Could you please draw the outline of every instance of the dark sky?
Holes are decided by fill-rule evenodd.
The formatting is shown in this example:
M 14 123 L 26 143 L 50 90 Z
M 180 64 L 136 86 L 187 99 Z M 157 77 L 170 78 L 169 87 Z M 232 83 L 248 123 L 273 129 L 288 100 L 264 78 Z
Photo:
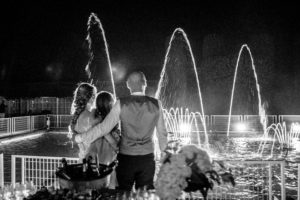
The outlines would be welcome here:
M 120 63 L 129 69 L 137 68 L 146 71 L 153 68 L 159 74 L 163 61 L 169 38 L 176 27 L 182 27 L 188 35 L 198 63 L 201 58 L 202 43 L 205 35 L 214 33 L 227 35 L 233 38 L 247 39 L 248 35 L 254 33 L 268 33 L 282 41 L 284 48 L 288 49 L 293 48 L 293 42 L 289 39 L 299 35 L 299 6 L 290 2 L 284 1 L 279 2 L 273 1 L 155 1 L 125 1 L 121 3 L 117 1 L 97 1 L 92 2 L 62 1 L 26 1 L 22 3 L 13 0 L 7 5 L 1 5 L 0 65 L 1 69 L 1 81 L 7 84 L 13 84 L 33 82 L 76 82 L 85 78 L 83 70 L 87 60 L 87 56 L 84 41 L 86 34 L 86 26 L 88 17 L 91 12 L 95 12 L 101 20 L 105 30 L 111 56 L 112 63 Z

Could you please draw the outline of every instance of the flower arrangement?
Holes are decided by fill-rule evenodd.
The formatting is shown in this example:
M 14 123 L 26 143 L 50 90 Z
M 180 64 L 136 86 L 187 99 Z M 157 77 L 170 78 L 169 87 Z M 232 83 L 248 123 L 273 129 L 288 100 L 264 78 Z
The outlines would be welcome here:
M 186 163 L 184 155 L 180 154 L 175 154 L 167 157 L 163 163 L 159 171 L 155 185 L 156 190 L 156 194 L 161 198 L 166 200 L 170 200 L 175 199 L 181 194 L 182 190 L 188 186 L 188 184 L 186 180 L 186 178 L 191 176 L 192 172 L 191 170 Z
M 36 192 L 36 188 L 33 183 L 34 182 L 27 182 L 27 181 L 23 184 L 18 183 L 4 186 L 4 188 L 1 188 L 0 186 L 0 200 L 8 200 L 13 199 L 20 200 L 25 198 L 35 193 Z
M 209 189 L 213 189 L 214 182 L 221 183 L 221 179 L 224 182 L 230 182 L 234 185 L 234 180 L 231 174 L 227 172 L 223 174 L 219 175 L 213 168 L 213 163 L 207 151 L 194 145 L 185 145 L 173 153 L 167 152 L 166 156 L 162 159 L 162 164 L 159 171 L 155 185 L 156 187 L 156 193 L 161 199 L 166 200 L 172 200 L 177 199 L 181 195 L 183 191 L 188 192 L 200 191 L 206 200 L 207 194 Z

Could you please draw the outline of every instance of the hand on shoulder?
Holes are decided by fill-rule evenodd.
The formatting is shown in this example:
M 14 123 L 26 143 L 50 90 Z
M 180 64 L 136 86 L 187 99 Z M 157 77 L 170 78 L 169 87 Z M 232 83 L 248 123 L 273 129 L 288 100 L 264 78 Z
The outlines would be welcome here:
M 75 137 L 75 142 L 78 143 L 82 143 L 83 142 L 81 134 L 76 134 Z

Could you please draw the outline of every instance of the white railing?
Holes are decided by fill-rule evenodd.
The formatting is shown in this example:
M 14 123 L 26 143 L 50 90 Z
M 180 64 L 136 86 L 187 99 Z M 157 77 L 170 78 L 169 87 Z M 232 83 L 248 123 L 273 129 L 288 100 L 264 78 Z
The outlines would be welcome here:
M 211 126 L 213 131 L 215 131 L 226 132 L 228 127 L 228 123 L 229 115 L 211 115 Z M 243 116 L 241 115 L 231 115 L 231 118 L 230 131 L 234 131 L 234 127 L 235 123 L 242 122 L 243 120 Z
M 46 126 L 46 115 L 39 115 L 35 116 L 27 116 L 8 118 L 0 118 L 0 137 L 3 137 L 17 134 L 29 132 L 37 130 L 44 129 Z
M 13 128 L 11 132 L 14 134 L 22 133 L 27 132 L 31 131 L 30 130 L 30 116 L 27 116 L 23 117 L 13 117 L 12 120 L 12 128 Z
M 11 133 L 11 118 L 0 118 L 0 136 L 4 136 L 12 134 Z
M 244 115 L 243 122 L 247 124 L 247 131 L 257 132 L 262 131 L 263 131 L 263 127 L 261 123 L 261 119 L 259 115 Z M 267 127 L 271 125 L 272 124 L 277 122 L 277 116 L 275 115 L 267 115 L 266 117 L 267 123 Z
M 226 161 L 226 163 L 230 165 L 236 183 L 235 187 L 227 185 L 214 185 L 214 189 L 209 191 L 207 199 L 210 200 L 224 199 L 229 200 L 272 200 L 277 199 L 286 200 L 285 169 L 285 161 Z M 201 199 L 202 195 L 197 192 L 192 195 L 194 199 Z M 298 189 L 298 200 L 299 200 L 299 187 Z M 278 179 L 274 179 L 275 174 Z
M 50 118 L 50 128 L 67 128 L 69 126 L 72 116 L 70 115 L 48 115 Z
M 11 157 L 11 181 L 14 185 L 17 182 L 25 183 L 25 181 L 33 181 L 33 182 L 37 188 L 41 188 L 43 186 L 48 187 L 53 186 L 58 189 L 59 183 L 57 178 L 55 174 L 58 166 L 60 166 L 62 157 L 53 157 L 35 156 L 13 155 Z M 77 158 L 69 158 L 65 157 L 69 164 L 73 164 L 77 163 L 79 159 Z
M 3 188 L 4 186 L 4 163 L 3 154 L 0 154 L 0 188 Z
M 52 112 L 50 113 L 59 114 L 65 114 L 70 113 L 71 105 L 73 98 L 71 97 L 64 98 L 50 97 L 39 97 L 41 98 L 21 99 L 16 99 L 8 100 L 7 105 L 8 109 L 6 114 L 9 116 L 15 115 L 25 115 L 29 113 L 36 114 L 41 114 L 43 110 L 44 111 L 46 110 Z
M 278 120 L 279 118 L 279 122 L 285 122 L 288 129 L 290 128 L 291 124 L 296 122 L 300 123 L 300 115 L 279 115 Z
M 59 98 L 57 101 L 57 106 L 56 110 L 57 110 L 55 114 L 66 114 L 70 113 L 71 109 L 72 100 L 74 99 L 70 98 Z
M 235 178 L 236 186 L 234 187 L 215 186 L 214 190 L 209 193 L 209 199 L 246 199 L 257 200 L 264 199 L 273 200 L 275 196 L 279 199 L 284 200 L 286 199 L 285 172 L 285 161 L 226 161 L 227 164 L 229 164 L 233 174 Z M 279 175 L 280 178 L 275 181 L 274 179 L 274 175 Z M 274 186 L 279 186 L 276 191 Z
M 298 193 L 297 197 L 298 195 L 297 200 L 300 200 L 300 164 L 298 164 L 298 175 L 297 173 L 298 177 L 297 184 L 297 190 L 298 192 L 297 195 Z
M 271 200 L 275 197 L 282 200 L 286 199 L 285 169 L 286 165 L 286 161 L 225 161 L 231 169 L 235 179 L 236 185 L 235 187 L 221 186 L 215 185 L 214 190 L 209 192 L 208 199 L 248 199 L 255 200 L 266 199 Z M 60 164 L 61 157 L 24 156 L 22 155 L 12 155 L 11 164 L 11 180 L 14 185 L 17 182 L 25 183 L 25 181 L 33 181 L 37 188 L 54 186 L 55 188 L 59 188 L 58 180 L 55 175 L 55 172 Z M 298 191 L 298 200 L 300 196 L 300 188 L 299 184 L 300 178 L 300 164 L 298 164 L 298 183 L 297 187 Z M 68 162 L 73 164 L 78 162 L 78 158 L 66 158 Z M 277 179 L 273 178 L 277 175 Z
M 46 115 L 39 115 L 35 116 L 31 116 L 31 131 L 35 130 L 39 130 L 45 128 L 46 126 Z
M 251 132 L 258 132 L 263 131 L 263 127 L 261 124 L 259 115 L 233 115 L 231 116 L 230 125 L 230 129 L 229 131 L 233 132 L 240 131 L 235 127 L 237 123 L 245 123 L 246 125 L 246 130 L 244 131 Z M 226 132 L 228 127 L 228 123 L 229 115 L 211 115 L 211 119 L 210 126 L 211 130 L 219 132 Z M 267 120 L 267 126 L 277 122 L 277 116 L 275 115 L 268 115 L 266 116 Z M 299 118 L 300 120 L 300 116 L 299 114 Z
M 204 131 L 204 127 L 199 115 L 197 116 L 196 114 L 197 120 L 197 122 L 200 122 L 196 125 L 198 126 L 198 130 L 200 131 Z M 210 119 L 209 115 L 205 115 L 204 117 L 206 126 L 207 131 L 210 125 Z
M 38 115 L 36 116 L 27 116 L 8 118 L 0 118 L 0 137 L 10 135 L 21 133 L 29 132 L 35 130 L 46 128 L 46 115 Z M 252 131 L 257 132 L 261 131 L 262 127 L 260 123 L 260 119 L 259 115 L 232 115 L 231 120 L 230 131 L 233 132 L 239 131 L 235 129 L 235 125 L 240 122 L 243 122 L 247 124 L 247 131 Z M 226 132 L 228 127 L 228 115 L 206 115 L 205 119 L 208 132 L 210 130 L 218 132 Z M 285 121 L 288 127 L 289 127 L 292 122 L 300 122 L 300 115 L 267 115 L 267 126 L 271 124 Z M 50 118 L 50 128 L 61 128 L 66 129 L 71 121 L 72 115 L 48 115 Z M 198 123 L 198 131 L 204 131 L 202 123 Z M 196 120 L 200 122 L 200 118 Z

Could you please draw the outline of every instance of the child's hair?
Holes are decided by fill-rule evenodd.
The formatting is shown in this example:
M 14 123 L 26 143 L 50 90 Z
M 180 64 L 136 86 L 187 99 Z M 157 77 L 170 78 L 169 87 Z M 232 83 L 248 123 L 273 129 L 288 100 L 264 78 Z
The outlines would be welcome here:
M 95 115 L 96 119 L 98 117 L 102 117 L 100 118 L 104 119 L 110 111 L 113 105 L 114 101 L 113 95 L 111 93 L 104 91 L 102 91 L 98 93 L 95 101 L 96 110 Z
M 80 83 L 74 92 L 74 96 L 71 108 L 72 119 L 71 120 L 69 128 L 69 131 L 75 132 L 74 128 L 80 115 L 85 109 L 88 102 L 92 97 L 94 97 L 97 91 L 95 86 L 91 84 L 83 82 L 84 83 Z
M 102 91 L 98 93 L 95 101 L 96 110 L 95 113 L 95 118 L 101 117 L 102 120 L 106 117 L 112 108 L 115 101 L 114 97 L 113 96 L 110 92 L 104 91 Z M 118 125 L 117 125 L 112 129 L 115 130 L 118 128 Z

